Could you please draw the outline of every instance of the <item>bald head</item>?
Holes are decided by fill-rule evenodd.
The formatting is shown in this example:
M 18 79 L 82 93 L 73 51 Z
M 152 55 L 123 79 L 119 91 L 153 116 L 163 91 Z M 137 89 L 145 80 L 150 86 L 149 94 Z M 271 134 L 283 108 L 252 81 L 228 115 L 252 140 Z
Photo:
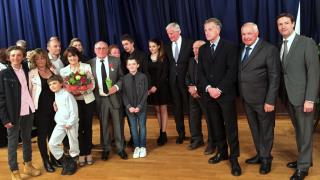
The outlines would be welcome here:
M 198 40 L 194 42 L 193 45 L 193 50 L 196 60 L 198 58 L 199 50 L 200 47 L 204 44 L 205 44 L 205 41 L 199 40 Z
M 242 41 L 246 46 L 250 46 L 254 44 L 258 37 L 259 33 L 258 27 L 255 23 L 249 22 L 245 23 L 241 28 L 241 33 Z

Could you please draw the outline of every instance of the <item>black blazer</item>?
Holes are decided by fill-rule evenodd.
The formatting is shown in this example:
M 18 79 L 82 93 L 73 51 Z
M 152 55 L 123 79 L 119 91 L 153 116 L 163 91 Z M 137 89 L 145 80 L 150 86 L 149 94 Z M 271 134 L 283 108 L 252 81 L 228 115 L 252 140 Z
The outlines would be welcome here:
M 197 69 L 198 71 L 198 65 L 195 60 L 194 57 L 192 58 L 190 58 L 189 65 L 188 64 L 188 69 L 185 80 L 187 86 L 197 85 L 199 80 L 198 81 L 198 77 L 197 78 L 194 76 L 199 76 L 197 75 L 199 74 L 194 74 L 198 72 Z
M 171 43 L 166 45 L 165 47 L 165 51 L 167 55 L 169 62 L 169 80 L 170 84 L 175 83 L 176 77 L 177 75 L 177 79 L 179 83 L 185 84 L 185 79 L 188 67 L 188 65 L 190 58 L 194 56 L 193 53 L 192 47 L 193 45 L 193 40 L 187 39 L 182 38 L 182 41 L 178 59 L 177 63 L 177 65 L 173 56 L 172 47 L 172 41 Z
M 266 103 L 271 105 L 275 105 L 276 98 L 278 94 L 279 85 L 280 81 L 280 57 L 278 49 L 274 46 L 261 39 L 260 38 L 247 60 L 243 64 L 241 61 L 242 53 L 240 54 L 239 63 L 239 73 L 238 71 L 239 88 L 241 96 L 247 103 L 260 104 Z M 241 51 L 243 53 L 244 46 Z
M 21 86 L 19 80 L 11 66 L 8 67 L 8 68 L 0 72 L 0 118 L 2 121 L 4 125 L 10 122 L 13 124 L 16 124 L 16 120 L 18 119 L 20 115 L 21 103 Z M 28 73 L 28 68 L 27 64 L 23 64 L 22 67 L 25 73 L 27 82 L 29 82 Z
M 210 43 L 208 42 L 199 48 L 199 55 L 198 59 L 199 59 L 198 73 L 199 83 L 197 87 L 199 91 L 206 94 L 205 90 L 208 85 L 215 88 L 219 88 L 222 92 L 221 96 L 216 100 L 221 101 L 231 101 L 235 99 L 237 90 L 237 86 L 236 83 L 237 79 L 238 51 L 237 46 L 230 42 L 222 39 L 221 38 L 213 55 L 211 54 L 210 47 Z

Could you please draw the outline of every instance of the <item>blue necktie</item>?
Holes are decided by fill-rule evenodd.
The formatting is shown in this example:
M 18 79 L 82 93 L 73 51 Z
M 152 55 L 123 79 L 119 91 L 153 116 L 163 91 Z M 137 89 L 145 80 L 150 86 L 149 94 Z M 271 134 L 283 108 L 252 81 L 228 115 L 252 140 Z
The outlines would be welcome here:
M 215 44 L 211 44 L 210 47 L 211 54 L 213 55 L 215 50 L 215 48 L 214 50 Z
M 251 50 L 251 47 L 246 47 L 245 49 L 245 53 L 243 59 L 242 58 L 242 63 L 243 63 L 248 59 L 250 50 Z

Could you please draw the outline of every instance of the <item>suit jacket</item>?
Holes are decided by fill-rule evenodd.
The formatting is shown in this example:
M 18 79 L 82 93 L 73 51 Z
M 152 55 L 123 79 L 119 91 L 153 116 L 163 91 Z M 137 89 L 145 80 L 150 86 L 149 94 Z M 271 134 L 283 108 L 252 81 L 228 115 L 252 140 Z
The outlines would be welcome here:
M 191 86 L 192 85 L 194 86 L 198 84 L 198 76 L 197 78 L 198 74 L 197 72 L 198 68 L 198 65 L 194 58 L 195 57 L 191 58 L 190 58 L 189 62 L 188 69 L 185 80 L 187 86 Z
M 240 93 L 245 102 L 255 104 L 262 104 L 266 103 L 271 105 L 275 105 L 276 98 L 278 94 L 279 85 L 280 81 L 280 57 L 278 49 L 274 46 L 259 38 L 259 40 L 246 61 L 243 63 L 241 62 L 242 57 L 240 54 L 239 65 L 238 77 L 239 87 Z M 242 53 L 244 50 L 244 45 L 241 51 Z
M 169 63 L 169 80 L 170 84 L 175 83 L 176 83 L 176 77 L 178 81 L 184 85 L 185 83 L 185 79 L 188 67 L 188 65 L 190 58 L 194 56 L 193 53 L 192 47 L 193 45 L 193 40 L 182 38 L 182 40 L 179 55 L 177 63 L 175 61 L 172 50 L 172 42 L 169 44 L 165 46 L 165 51 L 167 55 Z
M 285 86 L 290 103 L 296 106 L 303 105 L 305 100 L 316 102 L 318 96 L 319 90 L 319 70 L 320 72 L 319 58 L 317 52 L 317 47 L 315 43 L 312 39 L 296 34 L 296 35 L 292 43 L 286 58 L 286 61 L 281 63 L 282 65 L 282 70 Z
M 148 81 L 146 75 L 138 71 L 135 75 L 135 82 L 136 92 L 134 92 L 132 88 L 133 84 L 132 75 L 129 73 L 123 77 L 123 88 L 122 95 L 124 104 L 126 108 L 126 113 L 131 113 L 127 110 L 132 107 L 138 107 L 140 110 L 140 112 L 145 112 L 147 108 L 148 87 Z M 134 93 L 135 93 L 137 97 L 136 101 L 133 94 Z
M 110 95 L 110 100 L 113 106 L 113 108 L 120 108 L 121 103 L 120 92 L 122 88 L 122 78 L 123 74 L 122 72 L 120 59 L 115 57 L 109 56 L 108 55 L 109 69 L 109 78 L 112 80 L 113 84 L 113 85 L 117 85 L 119 89 L 115 94 Z M 95 98 L 98 104 L 100 103 L 99 85 L 98 84 L 96 70 L 96 62 L 97 58 L 94 58 L 88 61 L 88 62 L 91 66 L 92 71 L 95 81 L 96 87 L 95 85 L 94 94 Z M 109 67 L 112 66 L 112 68 Z
M 208 93 L 205 93 L 208 85 L 215 88 L 219 88 L 222 92 L 221 96 L 216 100 L 221 101 L 232 101 L 236 98 L 237 87 L 236 83 L 237 79 L 238 51 L 237 46 L 226 40 L 220 39 L 220 40 L 213 54 L 211 54 L 210 47 L 210 43 L 208 42 L 202 46 L 201 46 L 199 50 L 199 54 L 198 75 L 199 82 L 197 87 L 199 91 L 209 97 Z
M 0 118 L 2 122 L 4 125 L 10 122 L 15 125 L 17 120 L 20 116 L 21 100 L 21 87 L 20 82 L 14 71 L 14 70 L 10 65 L 8 68 L 1 71 L 0 74 Z M 28 67 L 27 65 L 23 65 L 22 67 L 25 73 L 26 78 L 27 82 L 29 81 L 28 72 Z

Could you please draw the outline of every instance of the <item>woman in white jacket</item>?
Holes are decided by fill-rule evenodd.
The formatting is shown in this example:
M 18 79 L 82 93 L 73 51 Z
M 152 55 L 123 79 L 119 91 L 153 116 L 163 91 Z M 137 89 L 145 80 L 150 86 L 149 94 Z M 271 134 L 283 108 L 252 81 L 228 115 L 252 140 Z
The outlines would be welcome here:
M 94 88 L 94 80 L 92 74 L 91 67 L 89 64 L 83 63 L 81 61 L 82 56 L 80 52 L 74 47 L 69 47 L 64 51 L 63 57 L 69 61 L 69 65 L 65 67 L 60 70 L 60 75 L 64 78 L 68 77 L 72 73 L 84 73 L 91 78 L 91 82 L 93 83 L 93 87 L 81 95 L 75 94 L 75 99 L 77 100 L 79 116 L 79 137 L 78 135 L 80 153 L 79 158 L 79 166 L 83 166 L 87 164 L 89 165 L 93 164 L 93 161 L 91 153 L 92 145 L 92 123 L 94 108 L 94 103 L 95 99 L 92 91 Z
M 55 97 L 53 92 L 49 88 L 47 81 L 53 74 L 57 74 L 51 63 L 45 50 L 39 48 L 32 51 L 30 58 L 29 85 L 30 93 L 34 102 L 36 111 L 35 114 L 35 124 L 37 128 L 38 136 L 38 145 L 40 152 L 44 165 L 47 172 L 55 172 L 54 165 L 59 165 L 51 154 L 51 161 L 49 161 L 49 158 L 47 146 L 47 138 L 49 139 L 55 126 L 54 117 L 55 113 L 53 107 L 54 99 Z

